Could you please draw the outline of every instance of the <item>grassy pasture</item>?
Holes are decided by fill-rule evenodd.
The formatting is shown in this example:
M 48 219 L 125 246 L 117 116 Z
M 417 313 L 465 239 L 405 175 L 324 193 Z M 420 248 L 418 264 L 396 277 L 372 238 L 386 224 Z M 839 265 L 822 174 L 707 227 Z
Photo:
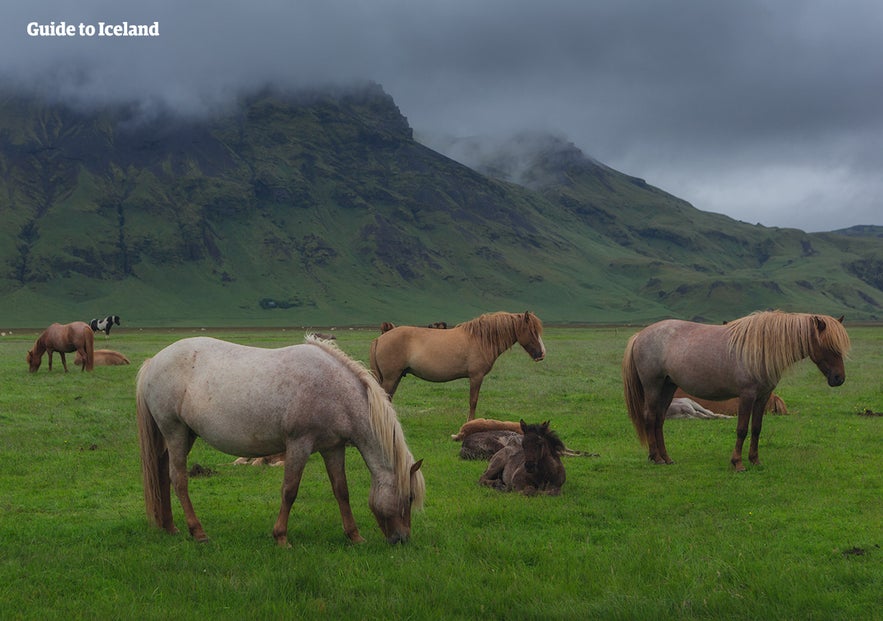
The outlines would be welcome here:
M 191 481 L 191 496 L 211 542 L 198 545 L 185 535 L 172 536 L 147 525 L 142 502 L 134 408 L 134 376 L 142 360 L 185 335 L 209 334 L 240 343 L 274 347 L 301 341 L 300 330 L 114 330 L 109 338 L 97 334 L 96 346 L 120 350 L 134 361 L 129 367 L 98 367 L 94 373 L 64 372 L 56 355 L 55 370 L 29 374 L 23 357 L 39 331 L 19 329 L 0 338 L 0 613 L 3 618 L 194 618 L 232 619 L 323 618 L 874 619 L 883 611 L 883 417 L 858 415 L 864 410 L 883 411 L 883 328 L 850 327 L 853 346 L 844 386 L 832 390 L 809 361 L 797 365 L 778 387 L 792 413 L 766 417 L 759 451 L 763 464 L 736 475 L 727 463 L 735 437 L 735 421 L 669 421 L 665 428 L 674 466 L 649 465 L 624 410 L 618 364 L 632 328 L 546 329 L 547 360 L 535 364 L 518 348 L 502 356 L 486 381 L 479 401 L 478 416 L 534 422 L 549 419 L 569 447 L 599 453 L 599 457 L 566 458 L 568 479 L 560 498 L 509 496 L 476 485 L 485 464 L 460 461 L 450 436 L 466 418 L 468 386 L 464 380 L 435 385 L 406 377 L 394 401 L 414 455 L 425 458 L 427 508 L 415 516 L 411 544 L 388 547 L 367 508 L 368 473 L 356 450 L 349 450 L 348 471 L 353 509 L 367 544 L 348 545 L 320 458 L 312 456 L 290 522 L 291 549 L 277 549 L 270 534 L 278 507 L 282 469 L 231 465 L 232 459 L 198 442 L 190 459 L 215 473 Z M 374 331 L 338 330 L 338 345 L 364 362 Z M 174 500 L 175 518 L 183 528 L 183 514 Z

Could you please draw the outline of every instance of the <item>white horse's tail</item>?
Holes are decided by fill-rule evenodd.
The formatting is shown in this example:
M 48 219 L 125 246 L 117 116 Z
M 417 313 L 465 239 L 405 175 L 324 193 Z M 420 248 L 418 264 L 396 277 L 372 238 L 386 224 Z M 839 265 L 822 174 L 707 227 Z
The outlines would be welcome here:
M 143 382 L 151 360 L 147 358 L 140 368 L 136 380 L 136 415 L 138 427 L 145 505 L 148 519 L 158 526 L 164 527 L 164 516 L 170 514 L 170 504 L 171 504 L 168 469 L 168 456 L 164 439 L 150 411 L 145 398 Z

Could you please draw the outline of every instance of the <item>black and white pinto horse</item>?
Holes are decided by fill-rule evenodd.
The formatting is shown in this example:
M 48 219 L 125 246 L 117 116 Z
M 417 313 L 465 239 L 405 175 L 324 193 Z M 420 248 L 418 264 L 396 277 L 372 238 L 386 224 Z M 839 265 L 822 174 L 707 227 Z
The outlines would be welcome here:
M 93 332 L 104 331 L 106 336 L 109 335 L 112 325 L 120 325 L 120 317 L 116 315 L 111 315 L 100 319 L 92 319 L 89 324 Z

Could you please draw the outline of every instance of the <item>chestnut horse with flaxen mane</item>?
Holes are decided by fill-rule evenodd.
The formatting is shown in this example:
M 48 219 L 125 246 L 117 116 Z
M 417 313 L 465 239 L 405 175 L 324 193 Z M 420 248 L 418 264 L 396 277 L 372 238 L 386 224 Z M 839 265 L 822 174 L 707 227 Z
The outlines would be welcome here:
M 663 428 L 666 412 L 678 387 L 699 398 L 717 400 L 738 397 L 740 401 L 737 426 L 737 439 L 730 461 L 737 471 L 743 470 L 742 449 L 751 422 L 750 462 L 758 465 L 758 446 L 765 406 L 785 370 L 808 356 L 826 377 L 830 387 L 840 386 L 845 381 L 844 358 L 850 347 L 849 337 L 840 320 L 824 315 L 767 311 L 752 314 L 723 325 L 708 325 L 678 320 L 665 320 L 649 326 L 630 338 L 624 354 L 622 373 L 627 408 L 639 438 L 649 449 L 649 459 L 656 463 L 672 463 L 665 446 Z
M 48 352 L 49 365 L 47 369 L 52 370 L 52 360 L 54 352 L 59 352 L 65 372 L 68 371 L 65 354 L 76 351 L 85 361 L 81 370 L 92 371 L 94 364 L 94 333 L 90 326 L 84 322 L 78 322 L 66 324 L 53 323 L 37 338 L 32 349 L 27 352 L 27 360 L 30 372 L 36 372 L 41 364 L 43 354 Z
M 445 382 L 456 379 L 470 378 L 470 403 L 468 420 L 474 419 L 479 392 L 484 378 L 491 370 L 497 358 L 518 342 L 535 361 L 543 360 L 546 352 L 542 339 L 542 321 L 532 312 L 519 313 L 497 312 L 483 315 L 446 330 L 425 327 L 401 326 L 386 331 L 372 342 L 370 350 L 371 370 L 391 399 L 402 379 L 407 373 L 431 382 Z

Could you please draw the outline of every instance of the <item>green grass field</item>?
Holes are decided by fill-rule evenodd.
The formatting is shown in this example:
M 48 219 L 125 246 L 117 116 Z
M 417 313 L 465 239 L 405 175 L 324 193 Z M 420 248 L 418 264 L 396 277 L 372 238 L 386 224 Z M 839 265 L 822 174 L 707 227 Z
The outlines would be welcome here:
M 461 461 L 451 436 L 466 419 L 468 386 L 464 380 L 435 385 L 407 377 L 394 401 L 414 456 L 425 459 L 426 509 L 415 515 L 411 543 L 399 547 L 386 544 L 367 506 L 369 475 L 357 451 L 349 449 L 348 472 L 353 510 L 367 544 L 347 544 L 321 459 L 312 456 L 289 525 L 290 550 L 276 547 L 270 533 L 279 505 L 282 469 L 232 465 L 233 459 L 198 442 L 189 459 L 214 473 L 191 481 L 191 497 L 211 542 L 199 545 L 185 535 L 171 536 L 148 524 L 143 505 L 134 410 L 134 377 L 140 362 L 179 338 L 203 333 L 246 344 L 275 347 L 302 341 L 300 330 L 125 330 L 96 335 L 96 346 L 122 351 L 134 361 L 129 367 L 98 367 L 91 375 L 74 368 L 65 375 L 56 355 L 55 370 L 28 374 L 24 356 L 39 331 L 22 329 L 0 336 L 0 615 L 3 619 L 293 619 L 298 618 L 475 619 L 880 619 L 883 609 L 883 417 L 859 415 L 866 410 L 883 412 L 883 328 L 850 328 L 853 345 L 844 386 L 832 390 L 809 361 L 798 364 L 778 386 L 791 414 L 766 417 L 760 448 L 761 464 L 736 475 L 728 464 L 736 434 L 734 420 L 668 421 L 665 434 L 675 466 L 650 465 L 625 412 L 618 364 L 632 328 L 546 329 L 547 360 L 535 364 L 518 348 L 502 356 L 483 386 L 477 416 L 535 422 L 548 419 L 569 447 L 601 455 L 565 459 L 568 478 L 560 497 L 526 497 L 496 492 L 476 484 L 485 464 Z M 339 346 L 364 362 L 374 331 L 337 330 Z M 173 499 L 176 521 L 183 527 L 181 506 Z

